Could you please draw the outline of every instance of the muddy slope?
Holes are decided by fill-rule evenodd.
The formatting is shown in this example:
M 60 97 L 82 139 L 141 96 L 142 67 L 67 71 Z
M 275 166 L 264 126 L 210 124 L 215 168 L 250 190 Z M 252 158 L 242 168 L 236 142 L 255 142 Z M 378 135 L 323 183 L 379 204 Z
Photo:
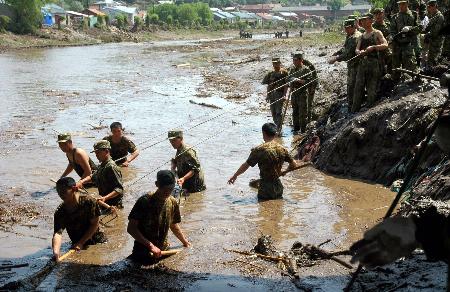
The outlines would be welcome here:
M 422 85 L 410 84 L 403 84 L 396 88 L 392 97 L 383 99 L 373 108 L 364 108 L 358 113 L 352 114 L 348 112 L 346 102 L 342 99 L 337 99 L 330 107 L 327 114 L 320 119 L 317 124 L 318 132 L 322 139 L 322 148 L 317 160 L 317 166 L 322 170 L 333 174 L 373 181 L 384 182 L 385 174 L 424 137 L 427 126 L 433 121 L 437 114 L 437 108 L 444 103 L 446 94 L 444 90 L 439 88 L 434 84 L 426 84 Z

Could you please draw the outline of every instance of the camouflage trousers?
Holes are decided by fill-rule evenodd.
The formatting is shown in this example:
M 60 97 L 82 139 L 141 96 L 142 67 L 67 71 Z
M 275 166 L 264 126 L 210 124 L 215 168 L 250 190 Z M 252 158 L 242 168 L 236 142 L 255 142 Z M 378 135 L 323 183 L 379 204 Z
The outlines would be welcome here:
M 266 200 L 281 199 L 283 194 L 283 186 L 280 180 L 281 179 L 271 180 L 267 180 L 261 179 L 260 182 L 258 192 L 258 199 L 261 200 Z
M 357 64 L 354 64 L 347 67 L 347 96 L 348 108 L 351 109 L 352 107 L 353 102 L 354 98 L 354 90 L 356 81 L 357 69 Z
M 365 88 L 367 92 L 367 102 L 368 106 L 372 106 L 375 103 L 378 85 L 380 78 L 380 70 L 379 61 L 377 57 L 363 57 L 360 61 L 358 66 L 354 91 L 354 99 L 352 105 L 352 112 L 358 112 L 362 105 L 364 96 Z
M 438 59 L 440 56 L 442 51 L 443 41 L 442 39 L 437 39 L 439 40 L 434 40 L 430 42 L 428 52 L 427 61 L 427 65 L 430 66 L 436 66 L 438 63 Z
M 449 58 L 450 58 L 450 36 L 445 36 L 443 45 L 442 50 L 442 56 Z
M 292 95 L 291 98 L 291 103 L 293 112 L 292 113 L 294 131 L 298 131 L 305 132 L 307 123 L 307 108 L 308 106 L 307 101 L 308 97 L 306 92 L 302 92 L 301 94 L 297 95 Z
M 316 86 L 313 86 L 308 89 L 307 106 L 307 120 L 308 122 L 312 121 L 312 110 L 314 99 L 315 94 Z
M 415 72 L 417 71 L 417 64 L 415 61 L 414 49 L 412 45 L 408 45 L 404 46 L 395 45 L 393 46 L 392 65 L 393 69 L 399 68 L 401 67 L 408 70 Z M 395 70 L 392 75 L 393 79 L 396 81 L 400 80 L 401 73 Z
M 282 122 L 282 117 L 284 102 L 284 100 L 279 100 L 284 96 L 283 92 L 278 92 L 276 91 L 271 93 L 269 98 L 267 100 L 270 104 L 270 108 L 273 120 L 275 124 L 276 124 L 278 128 Z

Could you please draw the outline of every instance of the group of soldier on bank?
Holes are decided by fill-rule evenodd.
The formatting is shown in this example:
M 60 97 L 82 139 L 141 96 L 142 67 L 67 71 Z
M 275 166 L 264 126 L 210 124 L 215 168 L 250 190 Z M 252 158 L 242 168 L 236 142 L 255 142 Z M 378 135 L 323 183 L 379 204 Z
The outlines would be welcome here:
M 442 45 L 450 38 L 441 34 L 446 22 L 441 9 L 447 14 L 445 5 L 439 6 L 436 0 L 430 0 L 425 4 L 418 4 L 414 1 L 410 3 L 406 0 L 399 0 L 394 4 L 390 2 L 388 6 L 390 23 L 385 18 L 384 10 L 380 8 L 373 9 L 371 13 L 364 14 L 360 17 L 350 16 L 344 23 L 346 38 L 343 48 L 334 54 L 328 63 L 332 64 L 338 61 L 347 61 L 347 94 L 349 109 L 353 112 L 359 111 L 364 102 L 364 92 L 368 93 L 366 105 L 370 108 L 375 103 L 382 79 L 392 80 L 395 84 L 400 81 L 402 72 L 396 69 L 405 69 L 411 72 L 411 77 L 415 77 L 421 68 L 426 71 L 431 69 L 438 65 L 442 57 L 450 57 L 450 48 Z M 422 38 L 424 46 L 420 46 Z
M 52 240 L 52 247 L 55 260 L 59 261 L 63 230 L 67 230 L 73 249 L 79 250 L 87 245 L 106 242 L 107 238 L 100 228 L 100 216 L 109 212 L 115 212 L 123 207 L 124 187 L 121 167 L 127 167 L 139 155 L 139 151 L 134 143 L 123 134 L 123 126 L 118 122 L 113 122 L 110 127 L 112 134 L 95 143 L 93 149 L 100 164 L 96 165 L 84 149 L 75 147 L 70 133 L 59 134 L 57 141 L 61 150 L 65 153 L 69 163 L 56 185 L 57 193 L 63 201 L 56 210 L 54 216 L 54 234 Z M 183 132 L 179 130 L 173 130 L 168 132 L 168 139 L 173 148 L 177 151 L 175 156 L 172 160 L 171 170 L 160 170 L 156 176 L 156 190 L 143 195 L 137 201 L 129 215 L 128 232 L 135 240 L 131 259 L 143 264 L 150 264 L 161 256 L 161 250 L 168 249 L 167 238 L 169 228 L 186 248 L 190 245 L 183 233 L 179 224 L 181 220 L 180 211 L 177 201 L 171 196 L 176 184 L 190 193 L 200 192 L 206 189 L 204 182 L 203 172 L 195 150 L 185 144 L 183 140 Z M 98 198 L 87 193 L 85 187 L 94 187 L 98 189 Z M 72 177 L 66 177 L 74 170 L 81 177 L 77 183 Z

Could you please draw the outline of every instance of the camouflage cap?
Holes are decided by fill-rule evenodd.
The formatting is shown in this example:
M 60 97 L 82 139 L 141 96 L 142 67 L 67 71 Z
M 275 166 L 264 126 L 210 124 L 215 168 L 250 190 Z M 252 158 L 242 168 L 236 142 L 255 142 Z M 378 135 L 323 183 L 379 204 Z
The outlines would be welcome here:
M 370 18 L 368 19 L 373 19 L 373 14 L 369 13 L 365 13 L 367 14 L 363 14 L 360 18 L 360 20 Z
M 354 20 L 358 19 L 357 15 L 350 15 L 346 18 L 350 20 L 352 19 Z
M 101 140 L 97 142 L 93 145 L 94 149 L 91 153 L 97 151 L 97 150 L 106 149 L 111 149 L 111 146 L 109 141 L 105 140 Z
M 427 5 L 436 5 L 437 4 L 437 0 L 429 0 L 427 3 Z
M 272 63 L 281 63 L 281 61 L 279 57 L 273 57 L 272 59 Z
M 398 4 L 402 3 L 406 3 L 409 1 L 405 0 L 398 0 L 397 3 Z
M 355 23 L 355 20 L 353 19 L 347 19 L 349 20 L 345 20 L 344 23 L 344 27 L 353 27 Z
M 62 133 L 58 135 L 57 143 L 62 143 L 66 142 L 70 140 L 71 142 L 72 138 L 70 133 Z
M 303 52 L 299 51 L 295 51 L 297 52 L 292 53 L 292 58 L 297 59 L 303 59 Z
M 372 12 L 375 16 L 375 14 L 383 13 L 384 11 L 384 9 L 382 8 L 374 8 L 373 10 L 372 8 Z
M 173 129 L 168 132 L 168 139 L 171 140 L 177 138 L 183 138 L 183 131 L 180 129 Z

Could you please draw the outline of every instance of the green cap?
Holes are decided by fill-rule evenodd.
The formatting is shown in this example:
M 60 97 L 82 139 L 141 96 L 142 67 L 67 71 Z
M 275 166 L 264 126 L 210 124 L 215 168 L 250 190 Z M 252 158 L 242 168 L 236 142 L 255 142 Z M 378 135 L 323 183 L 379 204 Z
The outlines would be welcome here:
M 294 52 L 292 55 L 293 58 L 296 59 L 303 59 L 303 52 L 297 51 L 298 52 Z
M 383 8 L 374 8 L 372 11 L 373 14 L 377 14 L 382 13 L 384 12 Z
M 66 142 L 70 140 L 72 140 L 71 135 L 70 133 L 63 133 L 58 135 L 58 139 L 57 141 L 58 143 L 62 143 Z
M 177 138 L 182 138 L 183 136 L 183 131 L 179 129 L 173 129 L 168 132 L 168 139 L 171 140 Z
M 427 3 L 427 5 L 436 5 L 437 4 L 437 0 L 429 0 Z
M 373 19 L 373 15 L 370 13 L 365 13 L 367 14 L 363 14 L 360 18 L 362 20 L 363 19 L 367 19 L 368 18 Z
M 272 59 L 272 63 L 281 63 L 281 62 L 279 57 L 273 57 Z
M 398 0 L 397 3 L 398 4 L 402 3 L 406 3 L 409 1 L 405 0 Z
M 359 18 L 355 15 L 350 15 L 346 18 L 350 20 L 351 19 L 355 20 Z
M 94 151 L 91 151 L 91 153 L 97 151 L 97 150 L 106 149 L 111 149 L 111 146 L 109 141 L 105 140 L 101 140 L 97 142 L 94 145 Z
M 347 19 L 349 20 L 345 20 L 344 23 L 344 27 L 353 27 L 355 23 L 355 20 L 351 19 Z

